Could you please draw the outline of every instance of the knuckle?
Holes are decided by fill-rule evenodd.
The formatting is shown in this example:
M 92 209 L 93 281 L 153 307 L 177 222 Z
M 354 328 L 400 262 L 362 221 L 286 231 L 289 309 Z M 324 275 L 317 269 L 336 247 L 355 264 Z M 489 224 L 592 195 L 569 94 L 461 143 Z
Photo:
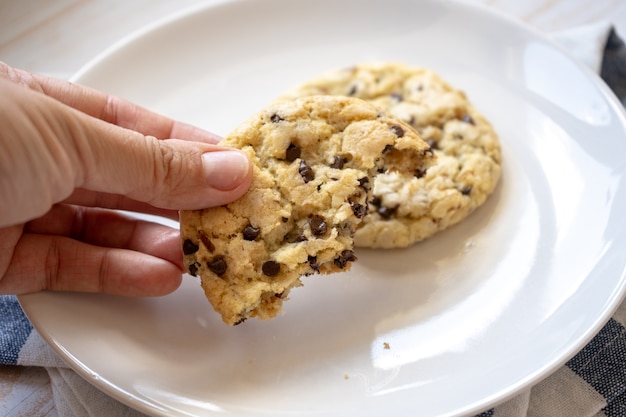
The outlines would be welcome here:
M 109 280 L 109 276 L 111 267 L 111 250 L 105 250 L 102 255 L 99 265 L 98 270 L 98 278 L 96 283 L 96 287 L 94 290 L 99 293 L 104 293 L 107 289 L 107 284 Z
M 155 185 L 160 191 L 164 191 L 174 189 L 180 184 L 183 172 L 182 171 L 183 166 L 179 152 L 166 142 L 153 139 L 158 142 L 155 148 L 155 163 L 153 169 L 153 181 Z
M 59 287 L 61 259 L 60 248 L 57 239 L 51 239 L 44 259 L 44 289 L 49 290 L 53 290 Z
M 109 123 L 114 124 L 118 124 L 119 102 L 114 96 L 107 95 L 101 112 L 98 116 L 98 118 Z

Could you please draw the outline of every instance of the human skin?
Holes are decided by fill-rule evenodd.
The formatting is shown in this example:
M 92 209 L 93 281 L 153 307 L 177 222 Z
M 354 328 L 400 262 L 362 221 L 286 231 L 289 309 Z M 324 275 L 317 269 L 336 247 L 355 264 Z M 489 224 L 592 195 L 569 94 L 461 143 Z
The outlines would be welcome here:
M 155 296 L 169 293 L 180 285 L 183 268 L 178 231 L 160 224 L 140 220 L 118 210 L 142 212 L 176 219 L 180 209 L 197 209 L 225 204 L 242 196 L 250 185 L 252 170 L 247 157 L 239 151 L 218 146 L 219 137 L 203 130 L 162 116 L 117 97 L 72 83 L 18 70 L 0 62 L 0 209 L 0 294 L 21 294 L 45 290 L 95 292 L 129 296 Z

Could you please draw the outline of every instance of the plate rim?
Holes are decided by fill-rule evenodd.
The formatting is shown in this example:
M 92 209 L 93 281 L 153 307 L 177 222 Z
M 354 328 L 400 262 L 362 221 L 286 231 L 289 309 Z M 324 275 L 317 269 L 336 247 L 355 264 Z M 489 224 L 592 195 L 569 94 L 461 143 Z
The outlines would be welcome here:
M 501 391 L 497 395 L 474 402 L 465 412 L 469 413 L 482 411 L 487 407 L 494 407 L 519 394 L 523 389 L 528 388 L 552 374 L 580 351 L 602 328 L 610 319 L 626 296 L 626 279 L 622 270 L 622 277 L 619 281 L 620 285 L 614 288 L 607 306 L 591 327 L 581 334 L 578 342 L 533 373 L 529 374 L 524 380 Z M 90 383 L 107 394 L 134 409 L 152 415 L 167 416 L 167 410 L 163 411 L 154 405 L 111 383 L 106 379 L 94 374 L 84 363 L 69 352 L 49 333 L 40 331 L 39 319 L 29 314 L 29 295 L 18 295 L 17 299 L 28 318 L 42 337 L 67 365 Z M 216 7 L 234 3 L 250 3 L 266 0 L 212 0 L 193 5 L 163 17 L 143 26 L 124 36 L 97 54 L 71 76 L 70 81 L 79 82 L 84 76 L 120 50 L 158 31 L 165 26 L 184 20 L 197 13 L 205 13 Z M 626 130 L 626 111 L 615 94 L 597 74 L 578 60 L 572 53 L 542 31 L 521 20 L 503 12 L 469 0 L 447 0 L 447 2 L 461 5 L 475 9 L 481 13 L 485 13 L 516 27 L 558 50 L 591 78 L 602 93 L 602 98 L 608 103 Z

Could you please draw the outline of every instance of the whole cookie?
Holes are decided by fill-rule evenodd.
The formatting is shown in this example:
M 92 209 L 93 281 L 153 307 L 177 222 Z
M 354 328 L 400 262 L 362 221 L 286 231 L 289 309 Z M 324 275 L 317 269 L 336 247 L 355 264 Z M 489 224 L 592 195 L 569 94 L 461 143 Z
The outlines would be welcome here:
M 367 63 L 352 67 L 328 72 L 286 93 L 280 99 L 322 94 L 357 97 L 373 103 L 382 110 L 408 123 L 431 145 L 437 157 L 437 162 L 424 176 L 406 181 L 393 173 L 378 176 L 373 183 L 373 197 L 369 205 L 370 214 L 355 233 L 355 246 L 379 248 L 405 247 L 435 234 L 462 220 L 486 201 L 487 197 L 493 193 L 501 174 L 501 151 L 498 137 L 491 125 L 471 104 L 464 93 L 452 87 L 433 71 L 394 63 Z
M 202 210 L 181 212 L 181 232 L 185 264 L 190 274 L 200 277 L 206 296 L 225 323 L 235 326 L 249 317 L 272 318 L 277 314 L 292 288 L 301 285 L 300 277 L 313 274 L 346 271 L 356 259 L 353 250 L 353 234 L 367 214 L 368 202 L 371 198 L 371 186 L 378 175 L 392 175 L 407 180 L 422 176 L 434 161 L 433 152 L 414 130 L 401 121 L 382 114 L 378 108 L 360 99 L 329 96 L 313 96 L 272 104 L 230 133 L 220 144 L 242 149 L 254 164 L 254 175 L 251 187 L 242 198 L 225 206 Z

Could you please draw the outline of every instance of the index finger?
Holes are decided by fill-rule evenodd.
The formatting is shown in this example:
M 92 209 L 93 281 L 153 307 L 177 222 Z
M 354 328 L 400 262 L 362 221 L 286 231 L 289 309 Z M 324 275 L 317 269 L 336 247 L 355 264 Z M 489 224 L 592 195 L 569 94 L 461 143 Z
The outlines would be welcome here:
M 183 122 L 179 122 L 118 97 L 78 84 L 16 69 L 0 62 L 0 76 L 27 87 L 40 92 L 84 113 L 112 124 L 138 132 L 144 135 L 153 136 L 159 139 L 165 139 L 172 138 L 216 144 L 221 140 L 220 136 Z

